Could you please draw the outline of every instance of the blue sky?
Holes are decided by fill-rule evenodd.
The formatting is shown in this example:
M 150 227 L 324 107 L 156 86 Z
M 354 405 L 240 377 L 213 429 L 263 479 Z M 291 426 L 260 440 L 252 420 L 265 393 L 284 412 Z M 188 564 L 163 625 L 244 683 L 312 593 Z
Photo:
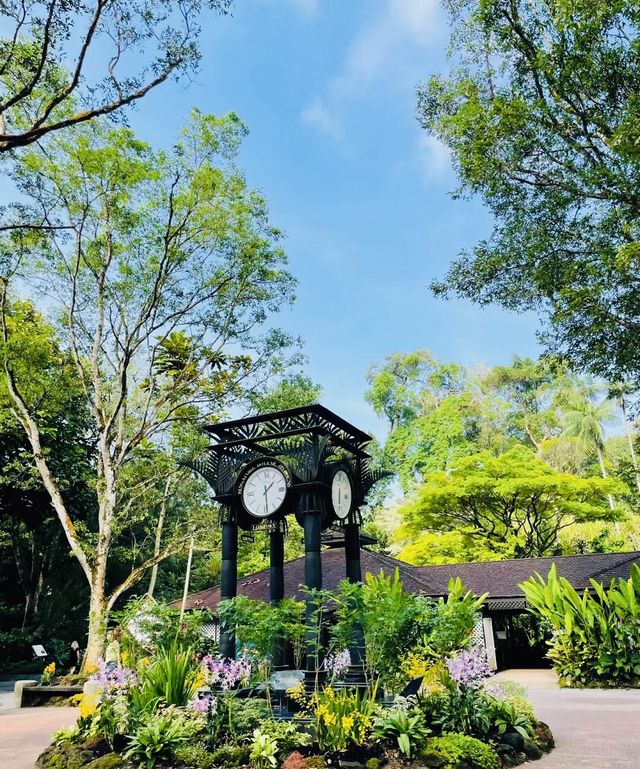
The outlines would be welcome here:
M 466 302 L 435 300 L 426 289 L 430 281 L 443 273 L 451 259 L 489 232 L 490 218 L 477 201 L 452 201 L 447 193 L 456 185 L 445 149 L 421 131 L 415 119 L 415 85 L 432 73 L 446 70 L 447 27 L 437 0 L 239 0 L 231 18 L 207 18 L 201 41 L 204 56 L 198 77 L 190 85 L 166 84 L 146 99 L 130 121 L 140 134 L 156 143 L 170 143 L 192 105 L 217 114 L 235 110 L 252 131 L 239 158 L 250 184 L 261 189 L 269 201 L 273 222 L 287 233 L 285 247 L 299 284 L 297 305 L 278 322 L 305 339 L 309 375 L 324 387 L 324 403 L 361 427 L 381 434 L 381 425 L 363 399 L 366 370 L 392 352 L 428 348 L 440 359 L 489 365 L 508 362 L 514 354 L 537 355 L 536 320 L 532 316 L 508 314 L 495 308 L 481 309 Z

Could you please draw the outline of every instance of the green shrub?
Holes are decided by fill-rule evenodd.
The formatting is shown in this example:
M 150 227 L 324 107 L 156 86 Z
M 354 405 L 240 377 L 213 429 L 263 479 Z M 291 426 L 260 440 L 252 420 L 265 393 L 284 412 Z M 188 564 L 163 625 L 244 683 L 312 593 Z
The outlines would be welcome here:
M 430 732 L 425 722 L 425 717 L 422 711 L 416 707 L 407 710 L 396 707 L 387 710 L 380 716 L 374 718 L 372 736 L 376 739 L 395 743 L 400 751 L 407 758 L 411 758 L 419 747 L 423 744 Z
M 312 739 L 310 735 L 304 732 L 299 731 L 296 723 L 290 721 L 276 720 L 265 720 L 259 730 L 277 741 L 278 745 L 278 752 L 283 758 L 296 749 L 303 747 L 309 747 L 312 743 Z
M 189 743 L 177 746 L 174 750 L 174 755 L 176 762 L 183 765 L 200 769 L 211 769 L 216 763 L 214 754 L 210 752 L 201 744 L 197 742 L 189 742 Z
M 521 584 L 531 611 L 553 628 L 551 638 L 547 641 L 549 657 L 562 682 L 572 686 L 621 685 L 635 684 L 640 676 L 640 568 L 635 564 L 631 565 L 630 580 L 612 580 L 608 588 L 591 579 L 591 589 L 580 596 L 565 578 L 559 577 L 554 563 L 545 581 L 539 574 Z
M 459 734 L 447 734 L 440 737 L 432 738 L 428 740 L 425 746 L 420 752 L 420 756 L 427 766 L 438 766 L 442 769 L 491 769 L 498 769 L 498 757 L 494 750 L 488 745 L 474 738 Z
M 524 712 L 518 709 L 512 702 L 506 701 L 495 700 L 492 716 L 492 725 L 499 734 L 504 734 L 508 732 L 517 732 L 525 738 L 530 738 L 534 732 L 534 723 L 533 718 L 529 716 L 528 712 Z
M 246 745 L 239 746 L 231 745 L 223 745 L 212 752 L 212 754 L 215 766 L 232 767 L 240 766 L 248 763 L 251 751 L 250 746 Z
M 153 769 L 160 763 L 168 763 L 172 757 L 174 750 L 194 735 L 191 726 L 183 720 L 175 717 L 175 713 L 165 712 L 160 715 L 148 718 L 146 722 L 142 723 L 130 737 L 129 747 L 123 757 L 147 769 Z

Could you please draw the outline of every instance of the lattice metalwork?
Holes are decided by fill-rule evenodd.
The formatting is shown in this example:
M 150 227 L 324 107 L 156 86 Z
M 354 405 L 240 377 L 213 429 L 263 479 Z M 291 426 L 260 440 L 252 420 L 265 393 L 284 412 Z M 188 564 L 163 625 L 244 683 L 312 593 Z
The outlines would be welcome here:
M 371 437 L 328 409 L 320 405 L 285 410 L 271 414 L 252 417 L 211 425 L 206 428 L 209 433 L 217 442 L 218 446 L 230 447 L 239 445 L 259 451 L 262 443 L 303 435 L 321 435 L 330 436 L 333 444 L 343 448 L 356 456 L 368 457 L 364 447 L 371 441 Z
M 471 635 L 470 645 L 485 648 L 485 638 L 482 614 L 478 613 L 476 616 L 475 621 Z
M 486 603 L 488 609 L 493 610 L 517 610 L 526 608 L 526 600 L 523 596 L 522 598 L 496 599 L 488 599 Z

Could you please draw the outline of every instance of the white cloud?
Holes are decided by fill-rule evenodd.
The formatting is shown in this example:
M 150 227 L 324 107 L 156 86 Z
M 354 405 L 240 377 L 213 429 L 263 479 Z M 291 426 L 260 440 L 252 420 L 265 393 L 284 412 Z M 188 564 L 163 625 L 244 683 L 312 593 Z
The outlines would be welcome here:
M 319 0 L 287 0 L 299 14 L 308 17 L 312 17 L 317 14 L 319 5 Z
M 362 25 L 349 45 L 341 70 L 329 83 L 325 96 L 313 100 L 302 112 L 303 122 L 310 124 L 334 138 L 340 137 L 340 113 L 348 101 L 362 97 L 374 84 L 378 85 L 381 81 L 392 82 L 401 76 L 404 81 L 408 75 L 412 83 L 423 73 L 407 72 L 406 64 L 410 61 L 414 67 L 417 59 L 415 52 L 425 48 L 437 37 L 439 29 L 438 0 L 384 0 L 379 10 Z M 315 120 L 309 120 L 309 113 L 315 116 Z
M 269 3 L 273 5 L 278 4 L 291 6 L 296 13 L 303 17 L 311 18 L 316 16 L 319 9 L 319 0 L 261 0 L 259 1 Z
M 421 135 L 419 142 L 418 155 L 419 161 L 423 172 L 423 176 L 429 181 L 446 177 L 451 170 L 451 156 L 448 147 L 436 137 L 425 133 Z
M 315 128 L 334 139 L 339 139 L 341 135 L 341 127 L 338 119 L 321 99 L 316 99 L 305 107 L 301 114 L 301 118 L 304 123 Z

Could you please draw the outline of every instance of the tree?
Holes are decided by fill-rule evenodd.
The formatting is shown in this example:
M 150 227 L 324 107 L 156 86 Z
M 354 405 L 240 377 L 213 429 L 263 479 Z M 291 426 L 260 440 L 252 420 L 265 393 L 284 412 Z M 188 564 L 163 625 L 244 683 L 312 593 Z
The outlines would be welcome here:
M 33 143 L 49 133 L 114 112 L 142 98 L 152 89 L 170 77 L 189 74 L 196 67 L 200 56 L 197 44 L 199 31 L 198 18 L 204 6 L 226 14 L 232 0 L 195 0 L 117 3 L 112 0 L 75 0 L 62 4 L 53 0 L 14 0 L 3 4 L 2 13 L 4 36 L 0 38 L 0 79 L 3 94 L 0 103 L 0 153 Z
M 293 408 L 315 404 L 319 402 L 322 392 L 321 386 L 315 383 L 308 377 L 299 373 L 284 376 L 280 381 L 263 390 L 252 393 L 249 398 L 250 405 L 254 413 L 263 414 Z
M 395 353 L 388 356 L 383 364 L 371 368 L 367 375 L 368 389 L 365 394 L 365 398 L 372 406 L 376 414 L 385 417 L 388 422 L 390 433 L 412 421 L 419 413 L 437 404 L 441 398 L 449 394 L 458 393 L 464 388 L 464 372 L 461 366 L 454 364 L 444 364 L 437 362 L 428 350 L 418 350 L 409 354 Z
M 606 398 L 599 403 L 595 403 L 585 394 L 580 394 L 573 392 L 569 397 L 563 416 L 565 426 L 564 433 L 568 436 L 576 439 L 578 444 L 589 454 L 596 453 L 601 474 L 604 479 L 608 476 L 604 461 L 604 438 L 603 425 L 614 420 L 612 401 Z M 609 493 L 608 498 L 611 509 L 616 508 L 613 496 Z
M 491 236 L 453 262 L 445 279 L 431 285 L 437 296 L 460 295 L 480 304 L 497 303 L 513 311 L 537 310 L 546 321 L 544 338 L 549 349 L 610 382 L 630 381 L 636 390 L 640 385 L 640 196 L 640 51 L 638 32 L 640 13 L 636 0 L 597 3 L 592 0 L 521 2 L 517 0 L 444 0 L 454 27 L 451 49 L 457 64 L 447 76 L 434 76 L 417 91 L 420 124 L 449 148 L 461 183 L 457 195 L 479 195 L 495 217 Z
M 543 360 L 534 361 L 528 358 L 521 359 L 516 355 L 510 365 L 493 367 L 482 380 L 482 387 L 493 395 L 502 398 L 508 411 L 507 418 L 511 429 L 520 442 L 527 443 L 539 451 L 543 442 L 559 434 L 560 427 L 554 395 L 564 378 L 562 366 L 554 360 Z
M 503 556 L 508 547 L 514 557 L 547 556 L 555 551 L 559 532 L 576 522 L 617 519 L 617 513 L 607 508 L 605 496 L 617 487 L 612 478 L 582 478 L 556 472 L 524 447 L 516 447 L 497 457 L 486 451 L 459 460 L 454 470 L 430 474 L 403 510 L 405 533 L 414 537 L 423 532 L 460 532 Z
M 292 299 L 293 279 L 285 269 L 285 257 L 277 243 L 281 233 L 270 225 L 263 198 L 248 188 L 233 160 L 246 129 L 234 114 L 221 118 L 194 113 L 171 153 L 154 152 L 127 129 L 116 129 L 96 123 L 40 145 L 21 157 L 14 178 L 24 196 L 55 227 L 43 233 L 11 232 L 2 247 L 6 264 L 18 253 L 13 275 L 28 279 L 33 290 L 45 290 L 50 308 L 55 312 L 89 412 L 96 445 L 94 478 L 98 522 L 91 531 L 77 526 L 58 479 L 43 449 L 43 424 L 30 380 L 21 367 L 21 354 L 10 324 L 6 272 L 2 285 L 3 362 L 6 385 L 15 412 L 28 438 L 34 460 L 69 545 L 90 587 L 89 633 L 85 663 L 94 663 L 102 651 L 106 618 L 119 597 L 136 585 L 154 564 L 172 554 L 182 543 L 172 543 L 132 568 L 123 579 L 111 584 L 108 573 L 115 535 L 128 523 L 128 473 L 151 450 L 164 446 L 180 425 L 220 418 L 231 405 L 282 370 L 286 363 L 282 356 L 292 341 L 278 329 L 262 330 L 267 318 Z
M 78 582 L 83 574 L 70 557 L 48 495 L 36 470 L 26 435 L 15 415 L 4 381 L 0 378 L 0 530 L 7 540 L 7 547 L 1 600 L 8 608 L 21 606 L 21 618 L 11 623 L 32 634 L 47 628 L 48 637 L 53 640 L 70 620 L 76 620 L 87 595 Z M 71 358 L 60 349 L 53 328 L 42 319 L 30 302 L 16 302 L 9 309 L 7 320 L 19 360 L 17 364 L 41 423 L 43 452 L 54 471 L 78 526 L 86 525 L 95 511 L 90 484 L 92 464 L 95 458 L 90 428 L 90 420 Z

